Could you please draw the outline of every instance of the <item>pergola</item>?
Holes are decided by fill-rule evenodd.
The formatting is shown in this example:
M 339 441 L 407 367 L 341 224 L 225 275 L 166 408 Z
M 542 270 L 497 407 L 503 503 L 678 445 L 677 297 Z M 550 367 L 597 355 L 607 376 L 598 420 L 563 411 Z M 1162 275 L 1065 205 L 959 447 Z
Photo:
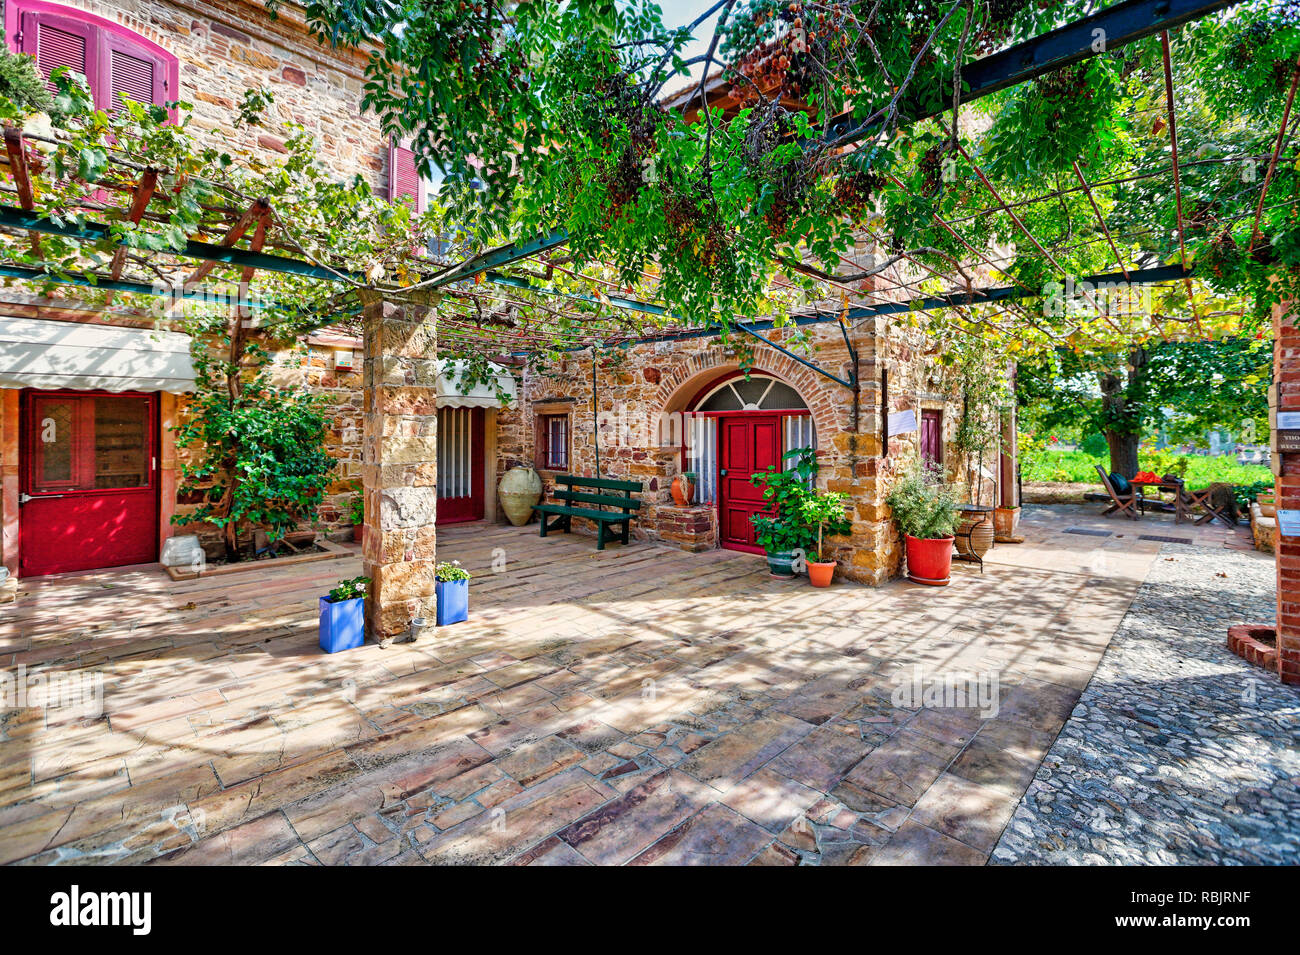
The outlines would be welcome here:
M 173 265 L 196 262 L 178 283 L 159 283 L 127 271 L 139 258 L 124 245 L 96 269 L 70 272 L 0 262 L 0 275 L 33 283 L 67 283 L 132 295 L 161 295 L 251 310 L 260 304 L 247 291 L 259 271 L 337 285 L 341 311 L 318 317 L 324 326 L 359 314 L 365 341 L 365 424 L 363 476 L 368 530 L 365 559 L 372 584 L 368 626 L 374 637 L 387 640 L 407 629 L 411 617 L 427 614 L 434 590 L 434 555 L 431 525 L 436 491 L 435 388 L 427 366 L 439 352 L 526 355 L 543 350 L 608 349 L 647 340 L 670 341 L 740 331 L 789 355 L 857 394 L 858 374 L 836 375 L 770 338 L 773 328 L 838 323 L 851 352 L 854 324 L 880 316 L 954 308 L 970 325 L 996 323 L 1004 316 L 1034 325 L 1036 319 L 1019 304 L 1044 292 L 1021 282 L 978 286 L 966 269 L 985 275 L 1004 273 L 1009 254 L 982 252 L 962 235 L 974 216 L 949 221 L 934 213 L 935 222 L 968 250 L 971 258 L 948 271 L 935 269 L 916 249 L 904 249 L 868 280 L 812 269 L 819 296 L 808 296 L 777 278 L 771 296 L 789 307 L 788 319 L 687 324 L 654 299 L 655 275 L 647 272 L 643 289 L 629 291 L 606 262 L 573 263 L 562 253 L 569 237 L 563 228 L 512 241 L 451 262 L 431 256 L 418 281 L 404 289 L 371 284 L 351 263 L 306 257 L 277 227 L 275 211 L 265 199 L 229 195 L 208 211 L 204 234 L 163 255 Z M 1125 0 L 1092 15 L 963 66 L 963 105 L 1096 56 L 1098 30 L 1110 51 L 1158 33 L 1162 39 L 1170 163 L 1119 180 L 1091 181 L 1076 162 L 1073 184 L 1008 203 L 968 151 L 961 150 L 988 198 L 980 215 L 1005 216 L 1062 280 L 1068 273 L 1057 257 L 1067 250 L 1040 242 L 1022 216 L 1024 208 L 1068 194 L 1083 195 L 1095 215 L 1096 233 L 1082 241 L 1109 249 L 1113 270 L 1077 278 L 1080 283 L 1184 284 L 1190 293 L 1196 270 L 1187 261 L 1181 181 L 1187 169 L 1202 162 L 1238 161 L 1247 157 L 1187 162 L 1180 154 L 1168 31 L 1232 6 L 1238 0 Z M 1124 259 L 1120 243 L 1136 237 L 1115 235 L 1095 197 L 1096 190 L 1145 179 L 1168 180 L 1175 198 L 1180 255 L 1177 263 L 1139 266 Z M 37 209 L 29 143 L 42 137 L 11 127 L 4 130 L 11 203 L 0 206 L 0 228 L 27 234 L 33 253 L 40 254 L 42 235 L 99 242 L 112 234 L 107 223 L 76 225 L 44 215 Z M 125 218 L 138 225 L 159 217 L 150 209 L 162 170 L 113 157 L 101 187 L 123 197 Z M 1267 161 L 1254 213 L 1256 232 L 1285 143 L 1300 70 L 1297 63 L 1276 145 Z M 1300 681 L 1300 616 L 1285 619 L 1284 657 Z M 845 115 L 831 125 L 830 136 L 846 149 L 870 132 Z M 240 293 L 214 295 L 204 281 L 220 266 L 239 276 Z M 1291 486 L 1284 475 L 1279 482 L 1283 506 L 1300 505 L 1300 478 Z M 885 238 L 864 224 L 857 229 L 862 247 L 882 248 Z M 1280 359 L 1278 381 L 1300 380 L 1300 358 L 1293 369 Z M 1163 318 L 1164 322 L 1200 326 L 1199 315 Z M 1282 542 L 1278 554 L 1300 557 L 1300 545 Z M 904 117 L 910 123 L 940 117 L 937 112 Z M 1286 340 L 1280 313 L 1274 323 L 1280 341 Z

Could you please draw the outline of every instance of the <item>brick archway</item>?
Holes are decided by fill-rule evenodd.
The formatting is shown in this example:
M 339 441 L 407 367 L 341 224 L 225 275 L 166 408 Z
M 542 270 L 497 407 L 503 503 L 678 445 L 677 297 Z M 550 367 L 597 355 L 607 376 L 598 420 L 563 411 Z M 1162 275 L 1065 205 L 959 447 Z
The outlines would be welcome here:
M 794 388 L 807 405 L 818 435 L 827 436 L 846 429 L 836 418 L 832 395 L 836 389 L 848 391 L 769 346 L 755 345 L 753 371 L 770 374 Z M 663 372 L 653 403 L 655 411 L 662 417 L 682 412 L 702 386 L 721 375 L 741 368 L 734 357 L 720 346 L 713 346 L 675 362 Z

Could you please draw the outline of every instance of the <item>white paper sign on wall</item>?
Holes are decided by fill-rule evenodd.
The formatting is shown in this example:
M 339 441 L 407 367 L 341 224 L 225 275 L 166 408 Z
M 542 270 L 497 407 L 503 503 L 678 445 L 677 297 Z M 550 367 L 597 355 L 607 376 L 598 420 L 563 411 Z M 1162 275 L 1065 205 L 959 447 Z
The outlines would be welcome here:
M 904 434 L 915 431 L 917 427 L 915 412 L 909 409 L 902 411 L 891 413 L 888 418 L 888 433 L 892 436 Z

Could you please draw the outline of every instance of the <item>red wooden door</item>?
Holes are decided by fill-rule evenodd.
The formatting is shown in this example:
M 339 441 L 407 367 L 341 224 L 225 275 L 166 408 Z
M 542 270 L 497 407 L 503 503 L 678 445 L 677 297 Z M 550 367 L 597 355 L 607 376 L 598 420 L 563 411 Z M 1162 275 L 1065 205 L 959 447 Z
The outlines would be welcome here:
M 43 392 L 26 392 L 24 398 L 20 513 L 20 574 L 32 576 L 156 561 L 158 555 L 157 396 Z
M 750 518 L 754 514 L 771 512 L 762 497 L 763 490 L 750 484 L 751 475 L 781 464 L 781 429 L 779 415 L 743 415 L 720 417 L 718 441 L 719 478 L 717 486 L 721 544 L 726 548 L 762 554 L 762 548 L 755 544 L 754 531 Z
M 484 449 L 485 411 L 480 408 L 448 408 L 439 408 L 437 445 L 438 501 L 436 520 L 437 525 L 481 520 L 484 516 Z

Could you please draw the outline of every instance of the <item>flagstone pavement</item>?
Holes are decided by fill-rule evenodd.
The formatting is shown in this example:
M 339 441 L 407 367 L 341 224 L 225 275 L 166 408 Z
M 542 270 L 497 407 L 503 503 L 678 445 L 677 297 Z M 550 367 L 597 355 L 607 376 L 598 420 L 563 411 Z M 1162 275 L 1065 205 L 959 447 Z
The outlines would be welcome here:
M 0 670 L 11 677 L 102 677 L 102 715 L 56 706 L 0 709 L 0 863 L 636 864 L 984 864 L 1088 681 L 1163 543 L 1142 536 L 1176 535 L 1214 546 L 1241 546 L 1232 531 L 1101 519 L 1095 508 L 1026 508 L 1023 544 L 996 546 L 983 570 L 957 561 L 952 586 L 932 589 L 898 581 L 876 589 L 838 582 L 827 590 L 769 579 L 762 559 L 723 550 L 693 555 L 643 542 L 598 552 L 588 537 L 481 524 L 440 529 L 439 558 L 459 558 L 473 573 L 470 620 L 405 644 L 325 655 L 317 649 L 317 597 L 337 580 L 361 572 L 357 558 L 174 583 L 154 565 L 21 581 L 18 603 L 0 606 Z M 902 695 L 916 681 L 926 690 L 944 676 L 992 691 L 983 701 Z

